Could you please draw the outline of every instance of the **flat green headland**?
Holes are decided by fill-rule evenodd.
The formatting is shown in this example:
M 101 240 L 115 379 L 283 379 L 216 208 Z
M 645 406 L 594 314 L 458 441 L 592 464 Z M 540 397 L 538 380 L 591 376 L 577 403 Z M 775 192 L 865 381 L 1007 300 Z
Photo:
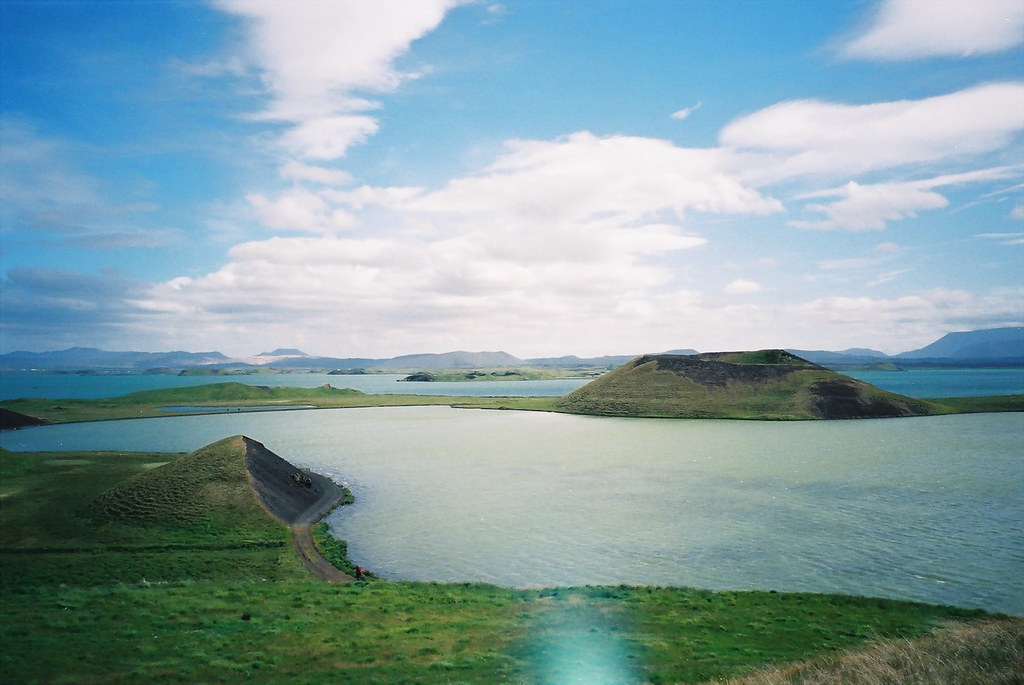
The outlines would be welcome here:
M 111 398 L 87 399 L 64 398 L 60 399 L 31 398 L 0 401 L 0 408 L 22 415 L 54 423 L 177 416 L 221 411 L 225 406 L 239 411 L 276 406 L 286 410 L 290 407 L 341 408 L 404 406 L 451 406 L 475 408 L 538 410 L 552 410 L 556 397 L 473 397 L 389 394 L 369 394 L 346 388 L 335 388 L 329 385 L 313 388 L 256 386 L 233 382 L 224 382 L 189 387 L 148 390 Z M 188 411 L 175 411 L 168 407 L 189 407 Z
M 288 529 L 257 503 L 246 475 L 245 442 L 236 435 L 189 454 L 90 452 L 0 453 L 0 682 L 162 682 L 559 683 L 690 683 L 730 677 L 799 660 L 819 661 L 876 647 L 879 640 L 939 640 L 940 663 L 968 663 L 970 682 L 1015 682 L 999 674 L 1019 673 L 1022 654 L 986 637 L 994 625 L 1016 645 L 1024 642 L 1024 622 L 979 611 L 873 598 L 764 591 L 722 592 L 685 588 L 615 586 L 521 590 L 486 585 L 380 581 L 332 584 L 313 579 L 288 545 Z M 960 626 L 983 659 L 965 658 L 942 636 L 948 625 Z M 892 673 L 884 663 L 876 669 L 888 679 Z M 329 552 L 344 562 L 343 546 Z

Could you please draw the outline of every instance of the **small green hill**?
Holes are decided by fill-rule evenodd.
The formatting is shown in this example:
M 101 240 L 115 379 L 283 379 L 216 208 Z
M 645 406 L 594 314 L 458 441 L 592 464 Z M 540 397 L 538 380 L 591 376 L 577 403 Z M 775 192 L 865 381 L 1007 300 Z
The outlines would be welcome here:
M 945 411 L 933 403 L 890 393 L 871 385 L 834 372 L 782 350 L 763 350 L 748 352 L 727 352 L 692 355 L 642 355 L 560 399 L 555 406 L 564 411 L 587 414 L 657 417 L 701 418 L 773 419 L 779 420 L 867 418 L 925 415 Z
M 167 528 L 184 527 L 201 529 L 214 536 L 247 537 L 272 533 L 272 537 L 278 537 L 281 527 L 258 502 L 248 476 L 246 443 L 241 436 L 234 436 L 212 444 L 153 469 L 142 471 L 106 491 L 91 504 L 92 512 L 99 521 L 155 525 Z

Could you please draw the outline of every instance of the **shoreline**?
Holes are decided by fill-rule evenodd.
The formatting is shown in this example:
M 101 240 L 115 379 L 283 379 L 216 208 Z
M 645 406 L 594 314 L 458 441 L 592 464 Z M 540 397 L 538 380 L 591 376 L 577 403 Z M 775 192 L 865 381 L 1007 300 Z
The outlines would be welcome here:
M 252 438 L 241 436 L 245 449 L 247 479 L 255 498 L 269 515 L 289 527 L 293 549 L 306 568 L 319 578 L 328 582 L 354 582 L 355 578 L 334 566 L 320 553 L 314 541 L 312 527 L 344 501 L 347 492 L 327 476 L 294 466 Z
M 229 405 L 233 411 L 225 411 L 224 405 L 196 405 L 187 412 L 166 412 L 164 403 L 126 403 L 120 407 L 109 401 L 68 399 L 59 405 L 55 399 L 9 400 L 0 401 L 0 432 L 41 426 L 153 418 L 176 418 L 189 416 L 230 415 L 284 411 L 312 411 L 326 409 L 347 409 L 443 406 L 458 409 L 533 411 L 582 416 L 625 418 L 660 418 L 676 420 L 695 420 L 792 421 L 857 421 L 860 417 L 822 419 L 797 417 L 729 415 L 660 415 L 655 413 L 582 412 L 554 406 L 554 402 L 562 398 L 545 396 L 463 396 L 387 395 L 364 395 L 357 401 L 316 404 L 296 398 L 303 405 L 283 404 L 273 409 L 266 409 L 266 404 L 255 405 L 250 409 L 235 402 Z M 862 418 L 919 418 L 933 416 L 986 413 L 1024 413 L 1024 392 L 1006 395 L 930 398 L 924 400 L 942 405 L 945 410 L 912 416 Z

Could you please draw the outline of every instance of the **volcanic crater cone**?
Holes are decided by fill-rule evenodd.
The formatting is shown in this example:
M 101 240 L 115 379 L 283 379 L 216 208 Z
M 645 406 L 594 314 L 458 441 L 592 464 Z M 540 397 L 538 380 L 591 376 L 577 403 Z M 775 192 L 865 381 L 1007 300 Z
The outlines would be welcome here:
M 92 510 L 102 518 L 172 525 L 176 523 L 185 524 L 205 519 L 241 525 L 269 522 L 268 514 L 284 524 L 295 524 L 320 501 L 337 497 L 340 491 L 337 485 L 324 476 L 299 469 L 251 438 L 235 436 L 214 443 L 159 467 L 140 473 L 108 490 L 93 502 Z
M 559 408 L 573 413 L 651 417 L 774 419 L 837 419 L 915 416 L 936 413 L 937 407 L 929 402 L 887 392 L 869 384 L 829 370 L 783 350 L 774 349 L 748 352 L 722 352 L 691 355 L 660 354 L 640 356 L 567 395 L 556 403 Z

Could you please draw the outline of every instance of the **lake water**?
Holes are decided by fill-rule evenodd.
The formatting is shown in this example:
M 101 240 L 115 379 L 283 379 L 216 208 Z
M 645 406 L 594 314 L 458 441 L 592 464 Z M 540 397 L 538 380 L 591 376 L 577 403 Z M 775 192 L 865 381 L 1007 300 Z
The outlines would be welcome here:
M 354 561 L 387 578 L 486 582 L 515 586 L 618 584 L 684 585 L 720 589 L 754 588 L 863 594 L 984 608 L 1024 616 L 1024 413 L 826 422 L 748 422 L 601 418 L 527 412 L 460 410 L 443 407 L 401 407 L 179 417 L 41 427 L 0 433 L 0 445 L 17 450 L 80 450 L 93 449 L 188 451 L 235 433 L 252 436 L 285 458 L 348 483 L 358 500 L 329 517 L 335 535 L 348 540 Z
M 928 398 L 1003 395 L 1024 393 L 1024 368 L 937 369 L 911 369 L 899 372 L 867 371 L 844 372 L 850 376 L 892 392 L 918 398 Z
M 404 382 L 400 374 L 334 375 L 322 373 L 258 374 L 231 376 L 189 376 L 126 374 L 56 374 L 19 372 L 0 374 L 0 399 L 31 398 L 97 398 L 118 396 L 137 391 L 168 387 L 185 387 L 230 381 L 253 385 L 314 388 L 327 384 L 341 388 L 346 387 L 374 394 L 408 394 L 474 396 L 561 396 L 589 382 L 590 378 L 569 378 L 540 381 Z M 999 368 L 995 369 L 912 369 L 904 372 L 852 371 L 849 375 L 890 391 L 920 398 L 1024 393 L 1024 368 Z

